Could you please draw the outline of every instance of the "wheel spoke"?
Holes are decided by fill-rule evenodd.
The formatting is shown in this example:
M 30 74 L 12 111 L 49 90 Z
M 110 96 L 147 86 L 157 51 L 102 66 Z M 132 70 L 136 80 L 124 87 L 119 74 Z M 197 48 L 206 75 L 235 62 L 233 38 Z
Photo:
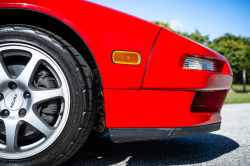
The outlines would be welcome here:
M 60 137 L 64 131 L 70 116 L 71 104 L 70 91 L 72 87 L 71 83 L 67 80 L 71 78 L 64 74 L 67 69 L 61 68 L 71 59 L 66 59 L 64 63 L 57 59 L 64 57 L 63 51 L 56 59 L 54 53 L 47 49 L 41 49 L 31 44 L 20 43 L 6 43 L 0 47 L 0 53 L 2 54 L 0 57 L 0 84 L 1 94 L 0 111 L 4 110 L 3 114 L 0 118 L 0 131 L 2 128 L 2 135 L 0 139 L 0 158 L 7 161 L 11 161 L 22 160 L 27 158 L 31 158 L 38 155 L 55 143 L 59 141 Z M 34 33 L 35 38 L 36 33 Z
M 18 133 L 19 129 L 22 124 L 22 122 L 20 122 L 9 120 L 4 120 L 5 125 L 6 137 L 6 142 L 7 140 L 6 145 L 7 145 L 6 150 L 8 152 L 16 152 L 17 143 Z
M 50 100 L 58 98 L 63 98 L 63 92 L 62 88 L 56 88 L 58 89 L 54 89 L 40 90 L 33 90 L 31 91 L 32 101 L 33 104 L 37 104 Z
M 4 64 L 1 58 L 0 59 L 0 72 L 1 80 L 7 80 L 11 78 L 11 77 Z
M 40 117 L 37 116 L 39 116 L 38 113 L 35 113 L 36 110 L 30 110 L 28 114 L 26 116 L 24 120 L 31 125 L 44 134 L 48 139 L 51 136 L 54 131 L 54 130 L 51 129 L 49 125 L 44 122 Z
M 30 77 L 31 78 L 34 76 L 35 72 L 41 61 L 40 62 L 41 58 L 39 56 L 33 55 L 32 57 L 21 73 L 17 78 L 19 80 L 27 85 L 28 85 L 30 81 Z

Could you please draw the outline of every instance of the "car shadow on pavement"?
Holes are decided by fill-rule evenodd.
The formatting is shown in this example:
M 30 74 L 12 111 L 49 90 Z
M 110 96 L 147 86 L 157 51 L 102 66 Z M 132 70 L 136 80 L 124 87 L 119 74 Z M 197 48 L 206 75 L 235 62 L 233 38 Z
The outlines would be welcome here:
M 66 166 L 95 165 L 111 165 L 120 163 L 125 165 L 176 165 L 191 164 L 200 163 L 212 160 L 219 157 L 224 154 L 228 153 L 238 148 L 239 144 L 233 140 L 224 136 L 215 134 L 208 134 L 179 138 L 165 140 L 137 142 L 116 144 L 112 143 L 108 135 L 92 140 L 88 140 L 84 146 L 71 158 L 62 166 Z

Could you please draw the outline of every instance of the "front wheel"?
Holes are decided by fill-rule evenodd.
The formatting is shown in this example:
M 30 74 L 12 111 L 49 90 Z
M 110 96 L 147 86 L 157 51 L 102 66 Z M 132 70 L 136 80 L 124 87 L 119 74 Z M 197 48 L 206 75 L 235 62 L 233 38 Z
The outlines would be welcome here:
M 68 43 L 59 37 L 52 33 L 40 28 L 26 25 L 8 25 L 0 27 L 0 112 L 0 165 L 23 165 L 27 166 L 40 165 L 59 165 L 73 155 L 82 145 L 85 142 L 91 131 L 96 113 L 95 108 L 95 90 L 92 73 L 87 63 L 77 51 Z

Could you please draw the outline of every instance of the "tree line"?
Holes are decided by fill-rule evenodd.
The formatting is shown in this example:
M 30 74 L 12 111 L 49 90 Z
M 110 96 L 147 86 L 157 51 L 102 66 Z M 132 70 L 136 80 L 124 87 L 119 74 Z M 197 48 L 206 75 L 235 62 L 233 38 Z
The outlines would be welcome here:
M 212 41 L 209 40 L 209 36 L 207 35 L 203 36 L 197 29 L 195 32 L 189 34 L 184 32 L 184 33 L 173 30 L 168 23 L 164 23 L 156 21 L 151 22 L 167 29 L 180 35 L 190 39 L 207 47 L 219 53 L 227 58 L 232 68 L 234 75 L 233 83 L 236 84 L 242 84 L 243 82 L 243 72 L 245 69 L 246 73 L 246 80 L 249 85 L 250 83 L 250 37 L 246 37 L 236 36 L 232 34 L 226 32 L 223 36 L 216 38 Z

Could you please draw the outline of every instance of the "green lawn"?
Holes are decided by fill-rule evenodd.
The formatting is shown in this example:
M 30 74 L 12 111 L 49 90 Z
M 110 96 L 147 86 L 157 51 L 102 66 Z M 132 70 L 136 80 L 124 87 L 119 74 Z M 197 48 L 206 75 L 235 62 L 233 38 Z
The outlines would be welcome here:
M 233 84 L 232 87 L 235 92 L 243 92 L 243 85 L 241 84 Z M 246 91 L 249 92 L 250 92 L 250 85 L 246 85 Z
M 246 93 L 238 93 L 232 94 L 234 93 L 229 93 L 225 101 L 225 104 L 232 103 L 250 103 L 250 94 Z
M 250 93 L 249 95 L 250 89 L 250 85 L 247 85 L 246 87 L 246 91 L 248 92 L 243 92 L 243 85 L 237 84 L 233 84 L 232 86 L 233 90 L 237 93 L 229 93 L 225 101 L 225 104 L 232 103 L 250 103 Z

